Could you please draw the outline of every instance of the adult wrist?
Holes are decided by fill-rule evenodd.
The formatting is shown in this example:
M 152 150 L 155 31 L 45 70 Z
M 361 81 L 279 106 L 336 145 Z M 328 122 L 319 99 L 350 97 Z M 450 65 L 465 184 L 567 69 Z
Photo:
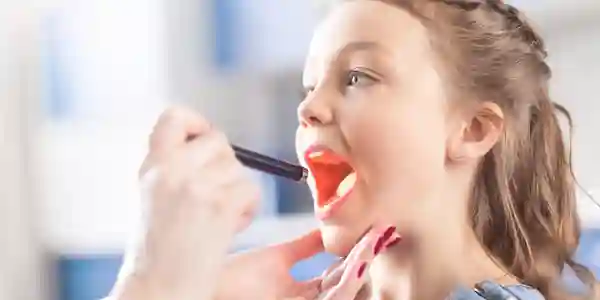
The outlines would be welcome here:
M 153 276 L 141 275 L 135 275 L 129 275 L 124 278 L 116 285 L 111 294 L 106 300 L 163 300 L 167 299 L 186 300 L 211 300 L 212 290 L 209 286 L 205 286 L 199 278 L 198 284 L 192 285 L 183 282 L 179 283 L 171 281 L 162 280 Z

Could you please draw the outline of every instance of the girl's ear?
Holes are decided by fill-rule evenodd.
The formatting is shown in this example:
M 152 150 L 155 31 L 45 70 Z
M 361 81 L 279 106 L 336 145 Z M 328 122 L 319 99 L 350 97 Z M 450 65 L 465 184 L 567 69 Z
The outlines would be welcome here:
M 504 123 L 504 115 L 502 110 L 497 104 L 490 102 L 485 102 L 476 108 L 473 114 L 465 117 L 455 131 L 451 135 L 448 142 L 447 151 L 447 159 L 452 162 L 460 162 L 478 160 L 484 156 L 490 151 L 500 138 L 503 131 Z

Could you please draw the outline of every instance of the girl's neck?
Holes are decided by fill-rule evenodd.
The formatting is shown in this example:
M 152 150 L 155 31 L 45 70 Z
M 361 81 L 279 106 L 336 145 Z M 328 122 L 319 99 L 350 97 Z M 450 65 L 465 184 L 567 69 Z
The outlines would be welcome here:
M 370 268 L 371 283 L 369 287 L 372 300 L 444 300 L 457 286 L 472 287 L 478 282 L 485 280 L 492 280 L 504 284 L 514 284 L 518 282 L 506 272 L 490 257 L 478 242 L 473 233 L 465 234 L 460 240 L 451 240 L 435 239 L 428 243 L 422 242 L 418 248 L 410 245 L 399 245 L 394 248 L 389 249 L 375 260 Z

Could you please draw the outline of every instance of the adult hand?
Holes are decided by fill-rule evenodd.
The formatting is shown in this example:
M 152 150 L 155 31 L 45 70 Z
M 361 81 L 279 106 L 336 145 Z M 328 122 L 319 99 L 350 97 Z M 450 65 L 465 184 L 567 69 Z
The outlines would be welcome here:
M 394 227 L 378 227 L 370 230 L 353 249 L 345 259 L 341 260 L 334 264 L 325 271 L 320 278 L 320 283 L 316 292 L 312 289 L 310 293 L 298 294 L 284 299 L 288 300 L 341 300 L 356 299 L 361 296 L 362 288 L 366 282 L 369 265 L 375 257 L 388 247 L 400 240 L 400 236 L 395 232 Z M 261 298 L 246 298 L 249 299 L 282 299 L 281 296 L 277 297 L 263 297 Z M 239 298 L 228 298 L 225 300 L 238 299 Z M 317 284 L 318 279 L 311 281 Z
M 376 227 L 370 230 L 353 249 L 350 253 L 341 263 L 333 266 L 322 275 L 323 279 L 320 288 L 320 295 L 315 298 L 303 298 L 307 300 L 317 299 L 330 300 L 339 300 L 356 299 L 359 293 L 367 280 L 367 271 L 372 260 L 388 247 L 396 243 L 400 240 L 400 236 L 395 232 L 395 227 L 390 226 L 384 227 Z
M 313 299 L 319 294 L 320 278 L 304 281 L 296 281 L 289 272 L 296 263 L 323 251 L 323 246 L 320 231 L 316 230 L 303 236 L 287 242 L 230 256 L 223 268 L 219 278 L 219 287 L 213 300 L 236 300 L 241 299 L 256 300 L 271 299 L 280 300 L 295 297 L 302 297 L 308 299 Z
M 255 210 L 259 196 L 259 187 L 247 178 L 242 166 L 236 158 L 225 135 L 212 127 L 203 117 L 183 108 L 174 108 L 165 112 L 160 118 L 150 138 L 149 152 L 140 171 L 140 178 L 142 185 L 142 200 L 147 209 L 145 218 L 135 246 L 126 253 L 125 260 L 115 292 L 117 299 L 163 299 L 196 300 L 210 299 L 217 287 L 217 278 L 225 259 L 234 234 L 248 224 Z

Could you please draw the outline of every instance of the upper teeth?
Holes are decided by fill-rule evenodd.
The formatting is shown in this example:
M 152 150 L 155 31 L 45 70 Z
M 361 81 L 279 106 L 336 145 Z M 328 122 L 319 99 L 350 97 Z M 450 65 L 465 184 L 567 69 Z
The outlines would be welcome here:
M 322 151 L 316 151 L 318 152 L 313 152 L 309 154 L 309 158 L 316 158 L 321 156 L 325 153 Z
M 343 159 L 340 157 L 336 155 L 326 151 L 316 151 L 309 154 L 308 157 L 310 159 L 314 162 L 325 164 L 337 164 L 344 163 Z

